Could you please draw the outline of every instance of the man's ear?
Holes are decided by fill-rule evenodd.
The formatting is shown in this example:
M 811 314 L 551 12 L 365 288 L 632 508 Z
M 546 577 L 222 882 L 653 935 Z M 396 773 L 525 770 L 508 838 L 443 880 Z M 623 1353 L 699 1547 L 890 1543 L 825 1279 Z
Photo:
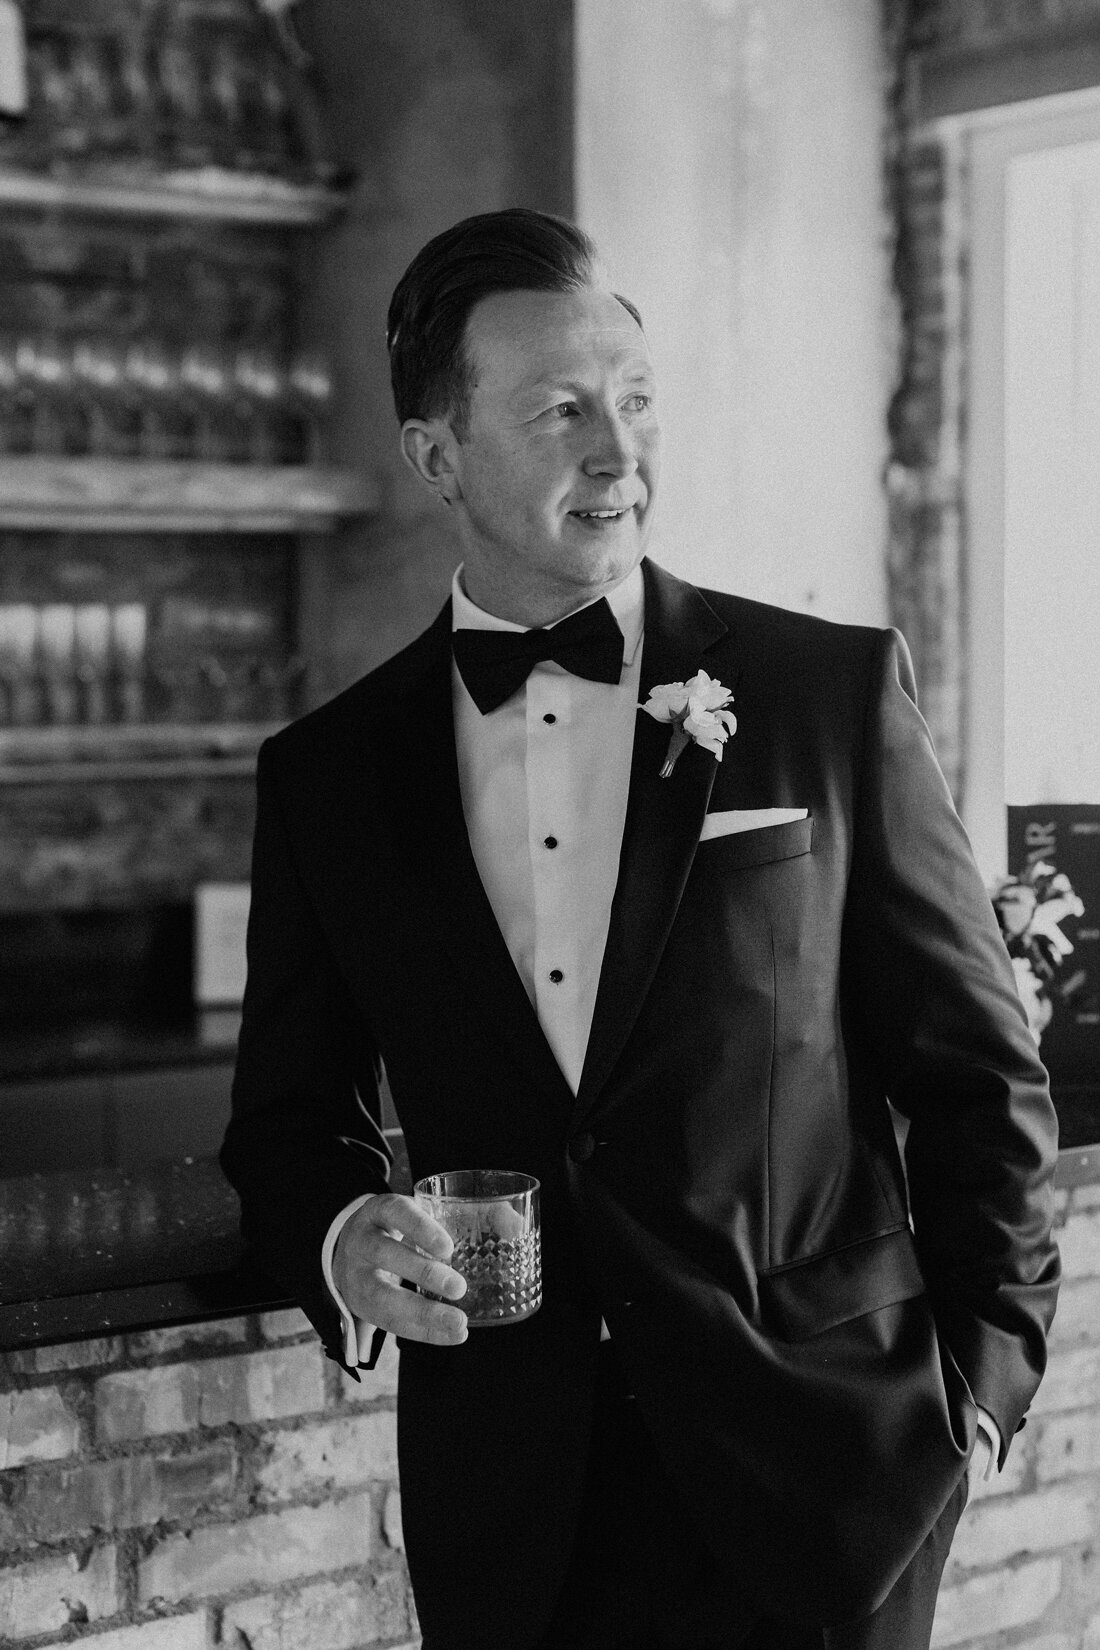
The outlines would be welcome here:
M 406 461 L 417 475 L 449 506 L 462 496 L 456 465 L 457 443 L 449 422 L 439 418 L 430 420 L 409 419 L 401 427 L 401 450 Z

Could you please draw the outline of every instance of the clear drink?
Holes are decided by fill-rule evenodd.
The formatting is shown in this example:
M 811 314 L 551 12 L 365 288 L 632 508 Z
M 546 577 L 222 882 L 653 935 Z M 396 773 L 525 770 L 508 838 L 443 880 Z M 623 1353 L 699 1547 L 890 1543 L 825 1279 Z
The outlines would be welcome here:
M 456 1303 L 466 1314 L 471 1328 L 519 1323 L 537 1311 L 542 1301 L 541 1240 L 538 1179 L 514 1171 L 466 1170 L 431 1175 L 417 1182 L 412 1191 L 417 1202 L 451 1235 L 455 1248 L 449 1264 L 467 1280 L 467 1293 Z

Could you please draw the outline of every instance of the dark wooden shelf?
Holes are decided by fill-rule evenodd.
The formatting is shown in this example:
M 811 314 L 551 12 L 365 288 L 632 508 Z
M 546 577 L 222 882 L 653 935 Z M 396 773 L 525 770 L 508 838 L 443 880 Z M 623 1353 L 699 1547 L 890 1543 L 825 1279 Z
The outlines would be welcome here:
M 90 215 L 186 219 L 304 229 L 325 224 L 345 209 L 346 194 L 324 186 L 303 184 L 271 176 L 242 174 L 216 167 L 158 173 L 137 167 L 113 166 L 83 169 L 62 175 L 0 168 L 0 202 L 11 207 L 43 208 Z
M 162 724 L 151 723 L 123 726 L 22 728 L 0 731 L 0 785 L 82 782 L 90 780 L 141 780 L 246 775 L 254 771 L 256 754 L 262 741 L 285 724 L 275 721 L 258 723 Z
M 0 527 L 95 532 L 101 531 L 260 532 L 321 532 L 333 530 L 341 520 L 370 513 L 376 507 L 376 490 L 369 477 L 357 471 L 322 467 L 238 465 L 85 457 L 12 456 L 0 458 Z

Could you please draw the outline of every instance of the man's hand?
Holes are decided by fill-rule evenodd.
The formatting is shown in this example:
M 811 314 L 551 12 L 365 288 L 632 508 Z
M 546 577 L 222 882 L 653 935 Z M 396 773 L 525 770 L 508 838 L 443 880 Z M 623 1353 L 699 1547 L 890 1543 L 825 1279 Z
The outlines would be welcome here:
M 352 1314 L 403 1338 L 443 1345 L 461 1344 L 468 1336 L 467 1316 L 460 1309 L 401 1287 L 403 1279 L 433 1294 L 457 1301 L 466 1291 L 466 1279 L 445 1264 L 454 1249 L 451 1236 L 412 1199 L 392 1192 L 371 1197 L 345 1224 L 337 1240 L 332 1261 L 333 1279 Z

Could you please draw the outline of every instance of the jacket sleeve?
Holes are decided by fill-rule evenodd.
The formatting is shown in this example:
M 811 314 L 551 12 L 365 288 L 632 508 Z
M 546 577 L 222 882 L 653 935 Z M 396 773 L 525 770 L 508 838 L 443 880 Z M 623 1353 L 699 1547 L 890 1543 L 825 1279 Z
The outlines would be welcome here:
M 847 921 L 858 978 L 857 1004 L 890 1101 L 910 1121 L 905 1151 L 915 1242 L 941 1337 L 968 1382 L 975 1401 L 993 1416 L 1003 1439 L 1001 1462 L 1041 1379 L 1059 1277 L 1058 1254 L 1051 1235 L 1057 1126 L 1045 1073 L 1023 1011 L 996 919 L 915 702 L 912 667 L 903 637 L 892 631 L 879 634 L 868 688 Z
M 222 1168 L 240 1196 L 243 1234 L 260 1266 L 298 1301 L 320 1334 L 329 1355 L 344 1362 L 340 1314 L 324 1286 L 321 1259 L 325 1236 L 336 1214 L 361 1194 L 386 1190 L 391 1157 L 382 1131 L 379 1092 L 380 1067 L 375 1043 L 339 972 L 298 868 L 281 809 L 275 759 L 270 742 L 260 750 L 247 950 L 248 969 L 230 1120 L 221 1153 Z

